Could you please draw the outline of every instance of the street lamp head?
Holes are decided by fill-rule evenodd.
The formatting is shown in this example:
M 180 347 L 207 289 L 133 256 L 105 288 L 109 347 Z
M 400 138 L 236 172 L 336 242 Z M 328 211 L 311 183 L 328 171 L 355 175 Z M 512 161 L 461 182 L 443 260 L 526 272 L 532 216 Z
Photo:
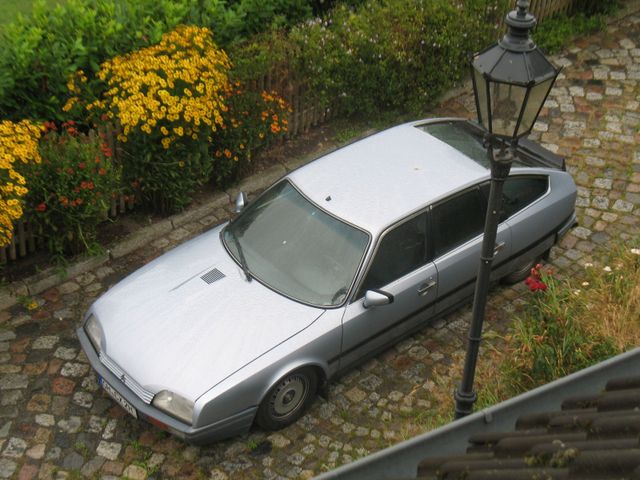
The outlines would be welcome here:
M 530 132 L 559 72 L 547 59 L 528 34 L 536 23 L 536 19 L 528 10 L 529 2 L 525 0 L 517 0 L 516 9 L 507 14 L 505 21 L 509 30 L 498 43 L 474 55 L 472 59 L 472 77 L 479 123 L 492 135 L 504 140 L 516 141 Z

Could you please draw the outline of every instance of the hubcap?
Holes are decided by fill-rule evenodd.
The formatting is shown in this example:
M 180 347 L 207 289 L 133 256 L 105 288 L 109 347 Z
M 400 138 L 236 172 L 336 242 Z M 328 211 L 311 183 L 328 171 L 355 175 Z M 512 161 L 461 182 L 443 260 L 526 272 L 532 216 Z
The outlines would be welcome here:
M 302 404 L 305 398 L 308 387 L 308 380 L 305 376 L 299 375 L 292 375 L 283 380 L 273 397 L 271 404 L 273 415 L 277 417 L 286 417 L 296 411 Z

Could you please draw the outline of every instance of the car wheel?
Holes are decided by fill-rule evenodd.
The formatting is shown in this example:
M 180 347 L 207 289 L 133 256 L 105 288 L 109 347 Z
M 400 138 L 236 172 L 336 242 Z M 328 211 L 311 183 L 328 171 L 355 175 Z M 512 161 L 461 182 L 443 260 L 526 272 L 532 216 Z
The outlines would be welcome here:
M 505 284 L 512 285 L 524 281 L 530 274 L 531 270 L 536 264 L 538 261 L 537 257 L 530 260 L 524 260 L 518 264 L 514 270 L 510 273 L 503 277 L 502 276 L 501 282 Z
M 314 397 L 317 389 L 318 377 L 312 368 L 304 368 L 290 373 L 281 378 L 278 382 L 268 393 L 260 405 L 257 412 L 256 421 L 261 427 L 267 430 L 276 430 L 286 427 L 300 418 Z

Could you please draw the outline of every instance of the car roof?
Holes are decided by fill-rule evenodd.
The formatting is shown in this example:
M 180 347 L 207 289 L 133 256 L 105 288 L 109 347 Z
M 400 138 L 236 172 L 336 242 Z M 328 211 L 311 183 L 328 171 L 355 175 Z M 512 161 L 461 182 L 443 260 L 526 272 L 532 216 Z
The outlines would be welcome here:
M 290 173 L 288 177 L 311 201 L 338 217 L 375 234 L 412 212 L 450 193 L 489 176 L 488 169 L 474 161 L 456 149 L 417 127 L 425 121 L 405 124 L 391 128 L 339 149 Z

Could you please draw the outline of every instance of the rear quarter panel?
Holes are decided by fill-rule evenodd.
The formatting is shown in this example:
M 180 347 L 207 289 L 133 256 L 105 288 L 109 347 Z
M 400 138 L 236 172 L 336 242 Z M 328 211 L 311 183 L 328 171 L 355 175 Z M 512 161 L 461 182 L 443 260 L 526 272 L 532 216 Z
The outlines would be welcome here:
M 510 217 L 507 221 L 512 231 L 512 253 L 516 254 L 524 250 L 528 250 L 541 240 L 557 232 L 558 228 L 568 219 L 575 210 L 576 186 L 571 176 L 567 172 L 545 169 L 528 169 L 517 173 L 530 174 L 540 174 L 549 176 L 549 188 L 547 193 L 527 207 Z

